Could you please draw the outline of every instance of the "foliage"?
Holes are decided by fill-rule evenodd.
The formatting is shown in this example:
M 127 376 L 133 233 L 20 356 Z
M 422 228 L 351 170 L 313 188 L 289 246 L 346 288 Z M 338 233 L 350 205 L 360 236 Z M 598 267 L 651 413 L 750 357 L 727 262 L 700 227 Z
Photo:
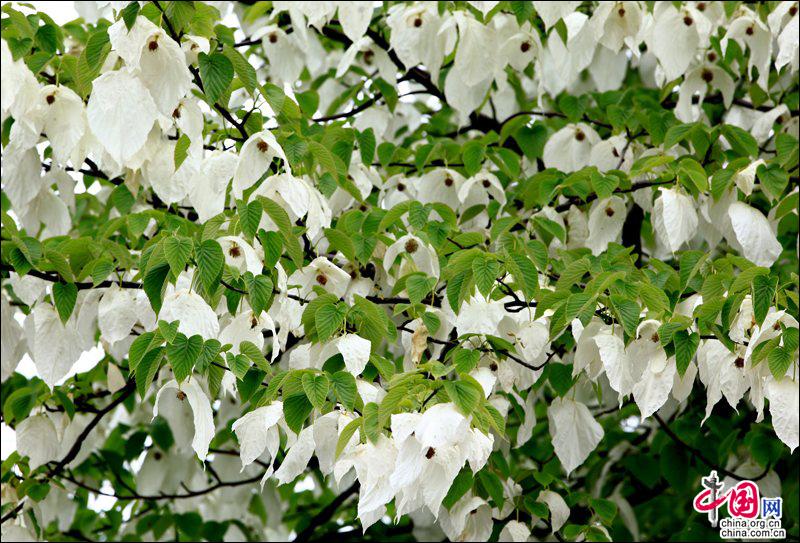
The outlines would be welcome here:
M 2 538 L 62 540 L 361 538 L 369 540 L 523 540 L 555 536 L 567 540 L 713 540 L 720 536 L 690 505 L 703 477 L 713 469 L 728 480 L 756 479 L 763 495 L 784 497 L 783 527 L 798 538 L 798 19 L 796 2 L 350 2 L 76 2 L 82 18 L 59 26 L 45 13 L 8 2 L 2 9 L 2 418 L 16 433 L 16 450 L 2 462 Z

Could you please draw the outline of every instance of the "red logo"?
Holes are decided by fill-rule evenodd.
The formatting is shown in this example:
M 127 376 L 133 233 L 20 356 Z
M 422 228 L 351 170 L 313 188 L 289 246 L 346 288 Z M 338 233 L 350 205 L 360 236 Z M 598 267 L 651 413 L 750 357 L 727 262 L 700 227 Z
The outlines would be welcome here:
M 727 491 L 723 493 L 724 483 L 717 478 L 716 471 L 712 471 L 710 475 L 701 479 L 704 490 L 697 494 L 693 502 L 694 509 L 701 513 L 708 513 L 708 517 L 712 526 L 716 527 L 718 520 L 718 509 L 727 501 L 729 514 L 735 518 L 752 519 L 758 517 L 760 500 L 758 487 L 754 482 L 745 480 L 738 483 Z

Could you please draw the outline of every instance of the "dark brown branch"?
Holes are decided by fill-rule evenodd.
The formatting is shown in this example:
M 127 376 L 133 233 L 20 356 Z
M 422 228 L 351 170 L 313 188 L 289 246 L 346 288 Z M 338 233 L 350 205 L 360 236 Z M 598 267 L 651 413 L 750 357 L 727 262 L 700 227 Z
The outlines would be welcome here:
M 317 529 L 329 521 L 334 515 L 340 506 L 359 490 L 360 486 L 359 482 L 355 481 L 352 485 L 343 491 L 338 495 L 316 515 L 310 519 L 308 526 L 299 533 L 294 541 L 299 542 L 308 542 L 314 536 Z
M 705 456 L 702 451 L 688 444 L 680 438 L 658 414 L 654 412 L 653 416 L 663 431 L 677 444 L 697 457 L 707 466 L 722 474 L 733 478 L 737 480 L 747 480 L 756 481 L 761 479 L 766 476 L 770 469 L 769 464 L 764 472 L 755 477 L 746 477 L 738 475 L 714 463 Z

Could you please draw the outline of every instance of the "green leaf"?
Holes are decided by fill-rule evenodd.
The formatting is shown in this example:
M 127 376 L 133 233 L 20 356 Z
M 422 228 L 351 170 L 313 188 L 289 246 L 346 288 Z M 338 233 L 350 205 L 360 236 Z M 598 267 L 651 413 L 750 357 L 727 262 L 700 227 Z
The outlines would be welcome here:
M 358 146 L 361 158 L 362 164 L 369 165 L 373 163 L 376 147 L 376 138 L 372 128 L 367 128 L 365 131 L 356 131 L 356 137 L 358 142 Z
M 179 332 L 174 339 L 167 347 L 167 356 L 173 371 L 175 378 L 179 383 L 186 379 L 192 372 L 195 362 L 199 356 L 203 347 L 203 338 L 199 335 L 194 335 L 189 337 Z
M 572 376 L 572 364 L 551 364 L 547 366 L 549 369 L 548 379 L 550 384 L 559 396 L 563 397 L 572 387 L 575 382 L 574 378 Z
M 168 343 L 172 343 L 175 339 L 178 333 L 178 329 L 179 321 L 168 322 L 164 320 L 159 320 L 157 324 L 158 324 L 158 330 L 161 335 L 166 341 Z
M 165 280 L 170 271 L 170 267 L 168 263 L 165 263 L 151 268 L 146 272 L 143 282 L 143 289 L 148 297 L 155 314 L 160 311 L 162 303 L 162 296 L 165 285 Z
M 292 229 L 292 224 L 286 211 L 277 203 L 265 197 L 259 196 L 258 199 L 261 203 L 264 210 L 276 225 L 283 239 L 283 244 L 290 258 L 294 264 L 298 268 L 303 266 L 303 254 L 302 249 Z
M 257 74 L 254 68 L 240 52 L 226 44 L 222 52 L 232 64 L 236 74 L 249 94 L 252 94 L 258 86 Z
M 55 283 L 52 288 L 53 300 L 61 321 L 65 324 L 69 319 L 76 304 L 78 289 L 74 283 Z
M 679 124 L 669 128 L 666 133 L 663 146 L 666 150 L 686 139 L 693 132 L 696 127 L 696 124 Z
M 722 126 L 721 132 L 732 148 L 737 155 L 754 157 L 758 156 L 759 149 L 757 140 L 747 131 L 737 126 L 726 124 Z
M 123 20 L 126 27 L 130 32 L 135 23 L 140 10 L 139 2 L 130 2 L 126 7 L 121 10 L 120 15 Z
M 619 180 L 616 176 L 604 175 L 598 173 L 594 173 L 591 178 L 593 189 L 597 195 L 598 199 L 605 199 L 612 195 L 614 191 L 619 185 Z
M 562 113 L 564 113 L 569 120 L 573 123 L 580 121 L 584 113 L 584 109 L 582 103 L 574 95 L 564 93 L 558 98 L 558 106 Z
M 340 251 L 350 262 L 354 262 L 356 259 L 354 240 L 344 232 L 338 229 L 328 228 L 325 230 L 325 234 L 329 242 L 332 249 Z
M 791 353 L 797 350 L 800 343 L 800 330 L 797 328 L 786 328 L 782 334 L 784 345 Z
M 410 300 L 413 303 L 421 303 L 431 292 L 436 281 L 436 279 L 427 277 L 424 274 L 416 273 L 407 277 L 405 286 Z
M 513 134 L 513 138 L 521 148 L 526 158 L 533 162 L 542 157 L 544 146 L 547 140 L 547 129 L 544 124 L 536 123 L 532 127 L 526 126 L 522 126 Z
M 497 508 L 502 508 L 504 502 L 505 496 L 503 483 L 496 473 L 485 469 L 478 472 L 477 477 L 480 484 L 491 498 Z
M 339 330 L 344 322 L 346 311 L 345 307 L 338 303 L 330 303 L 321 306 L 316 312 L 314 317 L 315 321 L 315 325 L 319 341 L 323 342 L 330 338 L 335 332 Z
M 696 161 L 690 158 L 685 158 L 680 162 L 679 171 L 679 178 L 683 184 L 687 189 L 702 192 L 708 190 L 708 177 L 703 167 Z
M 320 409 L 324 406 L 330 385 L 327 375 L 323 374 L 304 373 L 302 377 L 302 386 L 304 391 L 314 407 Z
M 364 406 L 363 413 L 363 425 L 364 433 L 370 441 L 375 442 L 379 439 L 381 432 L 379 413 L 379 406 L 373 402 L 369 402 Z
M 449 510 L 462 497 L 472 488 L 474 481 L 474 476 L 469 467 L 464 467 L 455 478 L 447 494 L 442 502 L 442 505 Z
M 753 309 L 755 321 L 759 326 L 763 323 L 766 316 L 771 305 L 777 289 L 777 279 L 766 275 L 756 275 L 752 281 L 752 293 Z
M 209 294 L 215 291 L 219 283 L 225 261 L 224 255 L 221 246 L 216 240 L 209 239 L 199 243 L 195 249 L 195 256 L 197 264 L 197 279 L 202 288 Z
M 472 140 L 463 145 L 462 158 L 465 170 L 468 176 L 473 176 L 480 171 L 485 155 L 485 146 L 480 141 Z
M 618 319 L 623 325 L 625 332 L 628 337 L 634 337 L 639 323 L 639 318 L 641 310 L 640 306 L 632 300 L 616 294 L 611 296 L 612 305 L 614 312 Z
M 787 172 L 777 164 L 771 164 L 769 165 L 763 164 L 757 167 L 756 173 L 760 183 L 765 192 L 772 200 L 776 200 L 782 195 L 789 183 L 789 176 Z
M 617 505 L 612 501 L 604 499 L 594 498 L 590 498 L 589 503 L 590 507 L 595 511 L 605 525 L 611 525 L 617 513 Z
M 193 246 L 192 242 L 189 238 L 173 236 L 169 237 L 164 240 L 164 254 L 172 272 L 176 276 L 183 271 L 191 256 Z
M 158 347 L 147 352 L 142 358 L 135 370 L 135 379 L 138 393 L 142 399 L 146 395 L 148 388 L 159 368 L 166 350 L 162 347 Z
M 292 394 L 284 399 L 283 406 L 284 417 L 287 425 L 293 432 L 298 433 L 302 430 L 304 422 L 313 409 L 312 405 L 304 392 L 300 392 Z
M 331 376 L 331 385 L 338 401 L 348 410 L 353 410 L 356 403 L 356 399 L 358 395 L 355 377 L 347 371 L 342 370 L 335 373 Z
M 554 221 L 541 216 L 535 216 L 533 219 L 533 225 L 536 233 L 548 247 L 553 239 L 559 239 L 562 243 L 566 242 L 566 231 L 561 225 Z
M 679 330 L 673 336 L 673 340 L 675 347 L 676 366 L 679 374 L 682 378 L 696 352 L 700 341 L 700 336 L 696 333 L 689 333 L 684 330 Z
M 335 452 L 335 458 L 338 458 L 352 438 L 355 432 L 361 427 L 363 420 L 361 417 L 357 417 L 346 425 L 339 435 Z
M 642 283 L 639 287 L 639 295 L 649 310 L 656 313 L 660 313 L 668 309 L 670 305 L 669 299 L 664 291 L 649 283 Z
M 272 301 L 274 290 L 274 285 L 269 276 L 263 275 L 259 275 L 254 277 L 252 281 L 248 284 L 249 298 L 251 307 L 253 311 L 254 315 L 259 315 L 270 307 Z
M 204 86 L 204 91 L 210 103 L 214 104 L 224 95 L 233 79 L 234 73 L 234 67 L 232 61 L 222 53 L 213 53 L 209 55 L 204 53 L 199 53 L 198 58 L 201 79 Z
M 459 374 L 468 374 L 476 367 L 480 359 L 480 351 L 461 348 L 460 347 L 455 350 L 455 354 L 453 356 L 454 363 L 456 370 Z
M 212 338 L 205 341 L 194 365 L 198 372 L 203 373 L 209 369 L 211 363 L 218 355 L 222 346 L 218 340 Z
M 244 379 L 251 366 L 250 359 L 244 354 L 234 354 L 230 352 L 226 352 L 226 362 L 228 367 L 238 380 Z
M 155 332 L 146 332 L 135 338 L 129 349 L 128 360 L 128 365 L 131 371 L 135 370 L 139 363 L 145 355 L 151 349 L 151 344 L 155 336 Z
M 509 271 L 513 276 L 518 288 L 522 290 L 527 300 L 533 299 L 537 292 L 539 287 L 538 271 L 536 267 L 529 257 L 523 254 L 513 253 L 509 257 L 506 262 Z
M 125 185 L 120 185 L 115 187 L 110 196 L 110 201 L 114 207 L 118 209 L 123 214 L 128 214 L 136 201 L 135 197 Z
M 110 50 L 110 45 L 108 33 L 105 29 L 99 29 L 90 35 L 87 41 L 86 47 L 84 51 L 89 68 L 93 70 L 100 68 L 107 55 Z
M 460 381 L 445 381 L 444 386 L 446 392 L 455 405 L 466 415 L 470 415 L 480 404 L 483 399 L 484 392 L 480 384 L 472 378 L 466 375 L 462 375 Z
M 240 220 L 239 223 L 245 236 L 248 240 L 252 240 L 258 230 L 263 210 L 262 205 L 257 199 L 246 204 L 240 205 L 237 207 Z
M 772 349 L 768 356 L 768 360 L 769 368 L 773 376 L 777 381 L 783 378 L 792 363 L 792 351 L 786 346 L 779 346 Z
M 188 151 L 191 144 L 189 137 L 185 134 L 181 134 L 181 135 L 177 141 L 174 150 L 174 167 L 176 171 L 177 171 L 185 160 L 188 155 Z
M 472 267 L 473 275 L 477 288 L 484 296 L 488 296 L 494 285 L 498 275 L 500 267 L 498 263 L 493 257 L 486 253 L 480 253 L 472 260 Z

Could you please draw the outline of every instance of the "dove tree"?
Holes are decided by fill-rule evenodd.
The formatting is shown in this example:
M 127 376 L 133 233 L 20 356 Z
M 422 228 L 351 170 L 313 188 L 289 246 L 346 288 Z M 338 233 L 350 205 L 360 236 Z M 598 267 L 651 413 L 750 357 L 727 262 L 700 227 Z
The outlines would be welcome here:
M 2 405 L 2 540 L 540 540 L 706 540 L 719 536 L 690 505 L 703 477 L 714 469 L 728 484 L 755 479 L 763 496 L 784 497 L 783 527 L 798 538 L 798 2 L 158 2 L 75 2 L 80 18 L 60 25 L 30 4 L 2 4 Z

